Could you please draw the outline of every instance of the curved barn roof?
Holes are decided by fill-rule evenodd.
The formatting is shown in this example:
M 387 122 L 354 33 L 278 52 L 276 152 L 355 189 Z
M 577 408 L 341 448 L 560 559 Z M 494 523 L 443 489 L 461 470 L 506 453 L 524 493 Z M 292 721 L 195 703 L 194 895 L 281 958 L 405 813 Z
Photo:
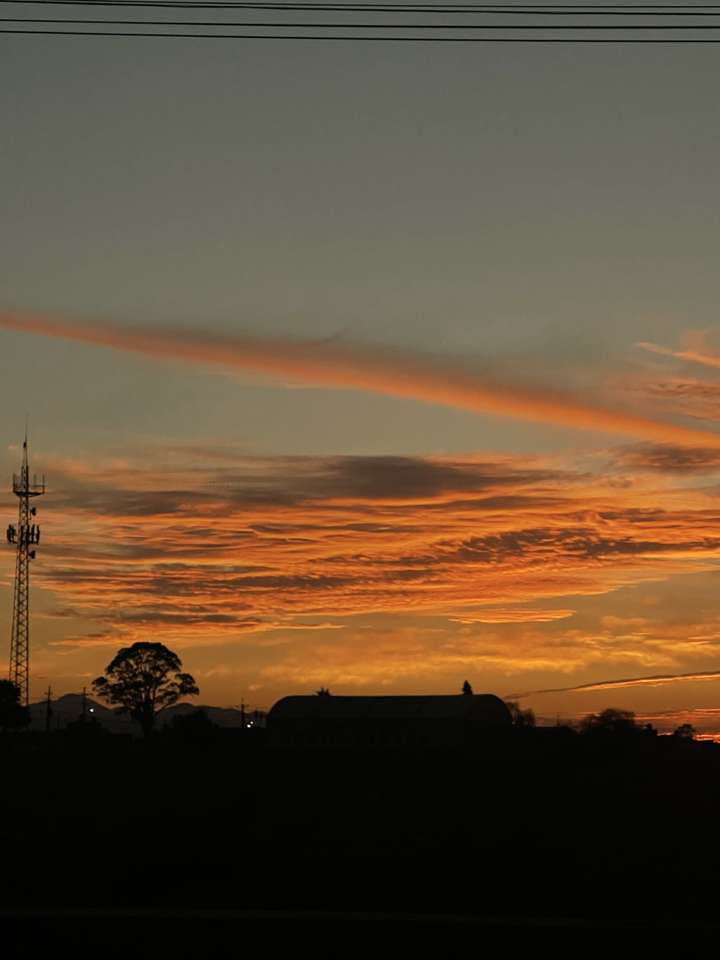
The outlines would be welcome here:
M 268 721 L 279 720 L 324 719 L 333 720 L 348 719 L 431 719 L 435 720 L 467 718 L 480 723 L 490 725 L 506 725 L 512 722 L 509 710 L 500 698 L 491 694 L 476 695 L 424 696 L 288 696 L 275 703 L 268 714 Z

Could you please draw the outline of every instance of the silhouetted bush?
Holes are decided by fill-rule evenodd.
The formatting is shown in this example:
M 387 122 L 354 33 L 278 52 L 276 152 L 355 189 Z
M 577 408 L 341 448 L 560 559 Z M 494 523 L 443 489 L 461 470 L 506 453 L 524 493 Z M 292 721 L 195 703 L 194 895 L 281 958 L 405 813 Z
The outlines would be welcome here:
M 168 734 L 180 740 L 194 741 L 211 739 L 217 736 L 219 729 L 217 725 L 213 723 L 204 709 L 197 709 L 185 714 L 178 714 L 173 717 L 171 723 L 165 728 Z
M 29 709 L 20 704 L 20 690 L 12 681 L 3 679 L 0 683 L 0 728 L 3 732 L 25 728 L 30 724 L 31 720 Z
M 89 716 L 80 716 L 75 720 L 68 723 L 63 732 L 70 737 L 89 739 L 110 736 L 109 732 L 95 717 Z
M 530 708 L 525 709 L 521 708 L 518 702 L 512 701 L 505 701 L 506 705 L 511 713 L 512 722 L 515 727 L 534 727 L 536 723 L 534 711 Z

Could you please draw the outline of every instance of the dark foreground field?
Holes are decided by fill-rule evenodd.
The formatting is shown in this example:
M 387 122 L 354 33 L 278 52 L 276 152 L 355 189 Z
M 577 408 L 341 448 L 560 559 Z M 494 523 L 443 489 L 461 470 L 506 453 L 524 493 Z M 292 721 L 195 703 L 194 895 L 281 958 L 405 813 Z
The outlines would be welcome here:
M 514 730 L 465 750 L 286 750 L 269 748 L 261 738 L 238 735 L 187 741 L 161 735 L 147 743 L 121 738 L 23 734 L 0 738 L 2 777 L 0 886 L 3 940 L 11 956 L 36 956 L 64 945 L 104 957 L 221 957 L 291 948 L 315 956 L 422 955 L 452 956 L 478 944 L 502 944 L 504 952 L 553 949 L 555 955 L 662 952 L 684 955 L 716 940 L 720 839 L 716 826 L 720 797 L 720 748 L 662 737 L 591 738 L 555 731 Z

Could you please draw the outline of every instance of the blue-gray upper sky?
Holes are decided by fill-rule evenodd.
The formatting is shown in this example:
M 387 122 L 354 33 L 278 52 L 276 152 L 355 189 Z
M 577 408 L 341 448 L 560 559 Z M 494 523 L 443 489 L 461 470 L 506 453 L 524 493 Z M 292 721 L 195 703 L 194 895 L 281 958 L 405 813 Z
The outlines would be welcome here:
M 4 37 L 0 40 L 0 94 L 3 120 L 1 269 L 4 305 L 119 320 L 314 337 L 333 335 L 495 358 L 531 375 L 540 366 L 583 372 L 625 360 L 637 340 L 673 341 L 678 330 L 715 323 L 717 206 L 715 201 L 719 148 L 716 48 L 330 45 L 234 42 Z M 537 429 L 440 410 L 417 410 L 414 403 L 341 394 L 333 423 L 319 413 L 325 401 L 303 390 L 286 403 L 286 392 L 152 366 L 95 350 L 4 334 L 4 384 L 10 396 L 34 366 L 32 414 L 39 423 L 53 422 L 53 436 L 106 429 L 168 435 L 181 417 L 184 431 L 208 430 L 269 449 L 359 451 L 537 447 Z M 17 413 L 5 402 L 0 417 L 5 434 L 17 433 Z M 563 432 L 547 435 L 550 445 L 570 442 Z

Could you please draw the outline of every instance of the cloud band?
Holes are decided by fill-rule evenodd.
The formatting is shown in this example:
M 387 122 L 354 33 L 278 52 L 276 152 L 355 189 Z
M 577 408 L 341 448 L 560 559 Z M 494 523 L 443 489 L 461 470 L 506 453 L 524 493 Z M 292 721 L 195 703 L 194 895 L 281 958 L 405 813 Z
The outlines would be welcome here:
M 720 435 L 712 432 L 659 421 L 583 399 L 575 394 L 504 381 L 486 372 L 477 373 L 451 361 L 365 346 L 250 336 L 224 336 L 176 329 L 128 328 L 115 325 L 89 325 L 51 317 L 5 312 L 0 314 L 0 328 L 65 339 L 132 352 L 159 359 L 175 359 L 202 365 L 217 366 L 279 378 L 291 378 L 308 385 L 361 390 L 389 396 L 408 398 L 474 412 L 663 442 L 708 447 L 720 447 Z

